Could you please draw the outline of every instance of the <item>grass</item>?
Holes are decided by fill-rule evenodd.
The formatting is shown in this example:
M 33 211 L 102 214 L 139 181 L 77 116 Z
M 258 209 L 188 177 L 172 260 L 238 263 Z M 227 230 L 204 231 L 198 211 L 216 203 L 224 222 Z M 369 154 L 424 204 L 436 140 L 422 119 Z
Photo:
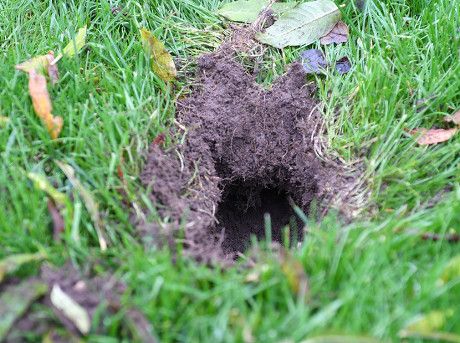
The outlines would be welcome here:
M 0 256 L 45 251 L 49 257 L 48 264 L 62 266 L 69 258 L 76 269 L 104 275 L 111 269 L 129 288 L 122 304 L 139 308 L 149 320 L 157 337 L 164 342 L 296 342 L 317 336 L 340 335 L 340 342 L 354 342 L 358 339 L 345 340 L 346 336 L 368 336 L 383 341 L 400 341 L 397 333 L 416 317 L 434 310 L 455 312 L 439 330 L 460 333 L 460 315 L 455 306 L 460 300 L 460 276 L 454 277 L 444 284 L 437 282 L 449 260 L 460 253 L 460 246 L 442 241 L 423 241 L 408 229 L 441 234 L 458 232 L 460 204 L 459 171 L 460 136 L 435 146 L 418 146 L 404 128 L 431 127 L 460 107 L 459 3 L 448 1 L 369 1 L 365 11 L 357 13 L 351 1 L 342 8 L 343 20 L 350 26 L 350 41 L 345 45 L 323 47 L 329 61 L 347 54 L 354 68 L 348 74 L 313 77 L 324 105 L 327 132 L 323 151 L 349 164 L 362 160 L 369 197 L 357 218 L 345 225 L 332 212 L 320 223 L 308 222 L 309 232 L 302 246 L 291 253 L 302 265 L 311 282 L 309 294 L 296 296 L 275 256 L 265 255 L 252 270 L 208 268 L 182 258 L 173 264 L 169 251 L 142 247 L 129 220 L 129 212 L 123 204 L 125 198 L 142 216 L 147 190 L 139 191 L 138 176 L 150 143 L 159 133 L 167 131 L 174 116 L 174 97 L 152 71 L 140 45 L 138 27 L 150 28 L 178 60 L 185 62 L 217 47 L 230 34 L 215 13 L 225 1 L 209 0 L 97 1 L 12 1 L 0 2 L 0 114 L 10 119 L 0 130 Z M 87 41 L 90 50 L 59 62 L 60 82 L 51 92 L 54 114 L 65 118 L 60 144 L 51 140 L 40 120 L 35 116 L 27 90 L 27 76 L 13 69 L 14 65 L 51 49 L 58 52 L 83 25 L 88 25 Z M 80 241 L 71 240 L 71 232 L 66 232 L 62 243 L 53 240 L 46 196 L 26 176 L 31 171 L 45 176 L 57 189 L 73 199 L 73 216 L 68 218 Z M 82 183 L 96 200 L 110 244 L 107 252 L 100 251 L 92 219 L 79 195 L 54 160 L 72 165 Z M 278 49 L 268 49 L 265 54 L 266 84 L 285 71 L 284 64 L 296 60 L 303 47 L 285 49 L 286 62 Z M 89 342 L 130 341 L 126 333 L 119 329 L 121 319 L 115 316 L 102 320 L 103 332 L 84 338 Z M 35 264 L 21 268 L 17 274 L 23 277 L 38 274 L 39 266 Z M 417 111 L 415 102 L 435 94 L 423 111 Z M 117 166 L 122 165 L 126 185 L 117 177 Z M 124 10 L 114 16 L 110 7 L 120 7 Z M 180 69 L 184 75 L 189 64 L 184 63 Z M 256 276 L 254 282 L 248 282 L 248 275 Z

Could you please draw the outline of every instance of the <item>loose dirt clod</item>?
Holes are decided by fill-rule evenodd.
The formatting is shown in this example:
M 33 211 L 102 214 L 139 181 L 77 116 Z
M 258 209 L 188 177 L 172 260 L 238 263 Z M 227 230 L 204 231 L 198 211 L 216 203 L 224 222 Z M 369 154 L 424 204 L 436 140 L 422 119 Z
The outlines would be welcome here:
M 312 139 L 321 120 L 314 85 L 306 83 L 306 75 L 300 64 L 293 64 L 287 74 L 283 76 L 268 91 L 257 84 L 254 76 L 248 74 L 244 67 L 235 61 L 232 53 L 221 51 L 217 53 L 202 56 L 198 63 L 197 80 L 199 86 L 190 97 L 177 102 L 177 118 L 183 126 L 188 128 L 183 139 L 185 143 L 167 151 L 156 148 L 150 153 L 147 164 L 141 178 L 144 184 L 151 186 L 150 200 L 157 205 L 160 218 L 170 218 L 166 224 L 142 222 L 139 227 L 145 239 L 153 236 L 154 240 L 166 242 L 170 245 L 177 243 L 179 232 L 183 232 L 185 251 L 204 261 L 211 261 L 223 256 L 233 257 L 236 252 L 243 252 L 251 235 L 261 238 L 265 235 L 266 212 L 270 214 L 273 240 L 282 241 L 282 229 L 290 225 L 289 236 L 292 243 L 302 239 L 304 224 L 296 217 L 292 205 L 296 205 L 308 215 L 313 199 L 323 200 L 333 185 L 338 183 L 337 172 L 317 158 L 313 150 Z

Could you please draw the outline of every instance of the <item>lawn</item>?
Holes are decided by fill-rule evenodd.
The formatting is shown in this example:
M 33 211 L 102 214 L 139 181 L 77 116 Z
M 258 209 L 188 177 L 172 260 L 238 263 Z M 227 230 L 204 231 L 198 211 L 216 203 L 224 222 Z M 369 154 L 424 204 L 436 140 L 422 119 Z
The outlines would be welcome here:
M 357 10 L 352 1 L 336 1 L 351 32 L 348 43 L 323 47 L 317 42 L 307 48 L 323 49 L 329 62 L 347 54 L 353 68 L 348 73 L 307 76 L 317 87 L 324 120 L 325 135 L 319 141 L 318 154 L 339 163 L 360 181 L 347 208 L 353 216 L 345 219 L 340 208 L 332 207 L 322 220 L 304 217 L 307 233 L 301 245 L 289 251 L 288 259 L 265 248 L 263 243 L 253 266 L 242 258 L 231 267 L 203 265 L 172 250 L 142 243 L 132 220 L 155 212 L 139 177 L 154 139 L 174 127 L 175 101 L 193 83 L 197 57 L 212 51 L 231 36 L 233 30 L 216 13 L 226 1 L 208 0 L 162 0 L 140 1 L 122 0 L 56 1 L 4 0 L 0 2 L 0 116 L 9 118 L 0 122 L 0 259 L 17 254 L 43 253 L 46 260 L 24 264 L 9 277 L 17 283 L 40 274 L 41 265 L 53 269 L 72 265 L 82 278 L 92 276 L 121 281 L 126 287 L 117 312 L 100 315 L 108 307 L 103 301 L 93 317 L 91 333 L 78 339 L 82 342 L 115 342 L 148 341 L 139 329 L 131 330 L 124 325 L 124 314 L 135 308 L 146 317 L 153 337 L 162 342 L 425 342 L 422 337 L 460 343 L 460 312 L 455 304 L 460 303 L 460 280 L 459 263 L 448 276 L 445 270 L 460 253 L 460 246 L 453 240 L 460 230 L 460 135 L 437 145 L 419 145 L 409 131 L 418 128 L 445 127 L 442 119 L 460 109 L 460 3 L 453 1 L 403 0 L 368 1 L 362 11 Z M 64 125 L 58 139 L 52 140 L 41 120 L 35 115 L 28 89 L 28 75 L 14 69 L 14 65 L 51 50 L 57 53 L 87 24 L 87 44 L 80 54 L 59 60 L 60 82 L 49 90 L 54 114 L 63 117 Z M 180 77 L 173 91 L 153 71 L 143 48 L 138 29 L 144 27 L 155 33 L 175 59 Z M 30 173 L 42 176 L 71 202 L 65 213 L 66 230 L 58 241 L 53 235 L 53 221 L 49 211 L 47 194 L 31 180 Z M 265 86 L 286 72 L 286 65 L 298 59 L 303 46 L 283 49 L 267 48 L 263 58 Z M 67 330 L 58 319 L 58 315 L 41 302 L 28 309 L 65 337 Z M 70 165 L 79 181 L 97 203 L 99 224 L 87 208 L 86 199 L 57 163 Z M 402 338 L 404 329 L 419 318 L 429 315 L 427 322 L 413 337 Z M 50 333 L 21 333 L 21 342 L 37 342 Z M 109 247 L 102 252 L 96 228 L 103 230 Z M 175 138 L 167 134 L 164 146 L 172 145 Z M 6 288 L 0 285 L 0 304 Z M 301 284 L 299 292 L 294 291 L 293 283 Z M 308 278 L 308 288 L 301 282 Z

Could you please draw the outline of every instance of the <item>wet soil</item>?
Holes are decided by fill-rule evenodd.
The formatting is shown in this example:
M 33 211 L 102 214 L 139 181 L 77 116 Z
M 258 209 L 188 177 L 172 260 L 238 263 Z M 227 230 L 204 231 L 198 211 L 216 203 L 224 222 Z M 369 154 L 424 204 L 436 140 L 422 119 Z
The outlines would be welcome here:
M 252 234 L 258 239 L 265 237 L 267 219 L 271 221 L 271 236 L 274 241 L 284 242 L 287 236 L 292 243 L 302 239 L 304 225 L 294 212 L 293 205 L 297 206 L 305 213 L 309 213 L 311 203 L 315 198 L 320 202 L 328 197 L 328 192 L 339 180 L 337 169 L 324 163 L 315 155 L 312 140 L 318 133 L 316 129 L 321 122 L 314 84 L 306 83 L 306 75 L 299 63 L 291 65 L 286 75 L 279 78 L 270 89 L 265 89 L 257 83 L 254 75 L 249 74 L 230 52 L 221 52 L 202 56 L 199 61 L 196 80 L 197 86 L 190 97 L 176 101 L 177 119 L 185 130 L 180 129 L 176 132 L 178 144 L 168 150 L 153 147 L 141 177 L 142 182 L 151 189 L 149 197 L 158 209 L 159 217 L 167 220 L 153 223 L 144 220 L 138 227 L 145 241 L 167 244 L 173 248 L 180 240 L 185 247 L 184 251 L 203 261 L 211 262 L 224 256 L 232 258 L 238 253 L 244 252 Z

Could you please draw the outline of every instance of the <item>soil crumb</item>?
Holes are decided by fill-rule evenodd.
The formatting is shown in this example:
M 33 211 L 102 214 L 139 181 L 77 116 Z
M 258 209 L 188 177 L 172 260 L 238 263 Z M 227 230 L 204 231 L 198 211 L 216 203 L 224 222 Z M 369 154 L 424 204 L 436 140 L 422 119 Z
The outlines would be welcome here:
M 274 241 L 285 242 L 287 238 L 292 244 L 302 239 L 304 225 L 294 212 L 293 205 L 308 214 L 313 200 L 323 201 L 339 181 L 336 169 L 324 163 L 315 155 L 312 140 L 321 121 L 314 84 L 306 82 L 306 75 L 301 65 L 296 63 L 292 64 L 287 74 L 279 78 L 270 89 L 264 89 L 227 50 L 202 56 L 198 62 L 197 81 L 198 85 L 189 98 L 177 100 L 177 119 L 188 131 L 178 130 L 178 142 L 185 142 L 165 151 L 155 146 L 149 154 L 147 164 L 141 176 L 144 185 L 151 187 L 150 198 L 164 221 L 159 223 L 144 221 L 138 226 L 144 239 L 172 246 L 183 242 L 185 252 L 204 262 L 212 262 L 222 258 L 232 259 L 239 253 L 245 252 L 252 234 L 259 239 L 265 237 L 267 221 L 271 223 L 271 236 Z

